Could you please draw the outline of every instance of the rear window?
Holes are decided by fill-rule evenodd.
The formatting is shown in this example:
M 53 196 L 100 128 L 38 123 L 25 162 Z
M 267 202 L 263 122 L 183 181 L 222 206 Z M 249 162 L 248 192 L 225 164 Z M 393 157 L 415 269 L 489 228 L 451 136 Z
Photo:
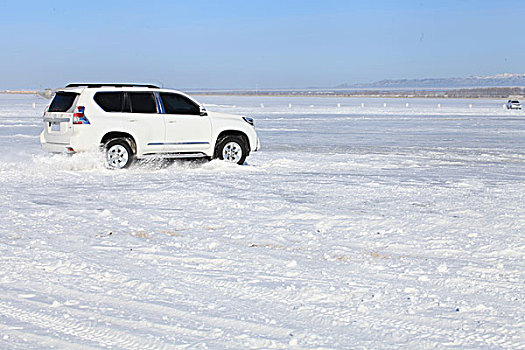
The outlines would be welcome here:
M 48 112 L 68 112 L 71 108 L 78 94 L 73 92 L 57 92 L 54 98 L 49 107 Z
M 97 92 L 94 97 L 95 102 L 106 112 L 122 112 L 123 108 L 124 96 L 124 92 Z
M 129 97 L 131 105 L 131 113 L 157 113 L 156 102 L 155 98 L 153 93 L 147 92 L 129 92 Z
M 161 98 L 164 106 L 165 113 L 170 114 L 200 115 L 200 110 L 199 106 L 192 101 L 185 97 L 177 94 L 171 93 L 160 93 Z

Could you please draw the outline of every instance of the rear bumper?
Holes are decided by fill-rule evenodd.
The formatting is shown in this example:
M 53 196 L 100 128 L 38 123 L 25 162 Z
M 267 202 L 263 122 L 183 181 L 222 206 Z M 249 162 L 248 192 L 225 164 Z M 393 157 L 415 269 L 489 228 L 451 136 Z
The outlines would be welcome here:
M 69 144 L 48 143 L 42 143 L 42 149 L 49 152 L 54 153 L 75 153 Z
M 41 145 L 43 150 L 53 153 L 74 153 L 70 144 L 68 143 L 57 143 L 47 142 L 44 135 L 43 131 L 40 135 L 40 139 Z

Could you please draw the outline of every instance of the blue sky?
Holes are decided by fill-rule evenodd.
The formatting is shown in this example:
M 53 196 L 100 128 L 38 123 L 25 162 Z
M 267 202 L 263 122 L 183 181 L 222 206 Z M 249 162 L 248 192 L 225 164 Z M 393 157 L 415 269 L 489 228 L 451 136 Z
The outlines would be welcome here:
M 525 73 L 525 1 L 294 1 L 197 1 L 6 1 L 0 1 L 0 89 L 54 87 L 77 81 L 102 82 L 150 82 L 178 88 L 250 88 L 331 86 L 343 83 L 368 82 L 385 79 L 444 77 L 457 77 L 503 73 Z

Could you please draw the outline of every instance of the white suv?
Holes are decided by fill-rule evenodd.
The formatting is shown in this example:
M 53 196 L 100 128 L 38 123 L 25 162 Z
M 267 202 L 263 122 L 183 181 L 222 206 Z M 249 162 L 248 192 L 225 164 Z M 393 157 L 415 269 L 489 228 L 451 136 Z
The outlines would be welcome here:
M 517 109 L 521 110 L 522 107 L 520 102 L 516 100 L 508 100 L 508 102 L 506 104 L 506 108 L 509 109 Z
M 54 98 L 44 113 L 44 129 L 40 136 L 42 147 L 46 151 L 72 153 L 93 150 L 102 148 L 105 153 L 108 166 L 112 168 L 126 168 L 136 159 L 150 156 L 172 158 L 217 158 L 242 165 L 250 152 L 259 150 L 259 140 L 253 125 L 253 119 L 243 116 L 208 111 L 195 100 L 181 92 L 149 85 L 113 84 L 72 84 L 57 90 Z

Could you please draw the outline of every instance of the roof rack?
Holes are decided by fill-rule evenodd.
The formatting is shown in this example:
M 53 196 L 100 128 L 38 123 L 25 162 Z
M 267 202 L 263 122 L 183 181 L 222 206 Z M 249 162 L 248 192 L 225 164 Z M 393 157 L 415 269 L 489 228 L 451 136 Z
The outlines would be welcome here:
M 116 83 L 118 84 L 100 83 L 73 83 L 66 86 L 67 88 L 72 87 L 81 87 L 94 88 L 107 87 L 105 86 L 114 87 L 139 87 L 156 88 L 158 89 L 159 87 L 154 85 L 144 84 L 124 84 Z

